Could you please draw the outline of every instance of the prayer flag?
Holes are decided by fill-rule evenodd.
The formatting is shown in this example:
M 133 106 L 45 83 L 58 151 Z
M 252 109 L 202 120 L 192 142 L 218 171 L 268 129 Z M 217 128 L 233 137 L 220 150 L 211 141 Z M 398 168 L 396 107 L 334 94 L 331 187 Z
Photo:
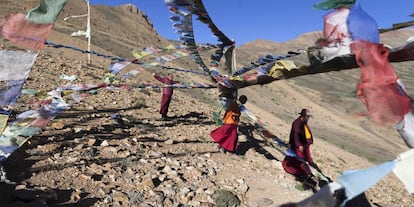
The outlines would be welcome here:
M 324 27 L 323 31 L 324 41 L 322 47 L 321 55 L 323 56 L 323 62 L 325 62 L 339 56 L 346 55 L 351 53 L 350 47 L 351 39 L 350 35 L 348 31 L 347 20 L 350 10 L 344 7 L 335 10 L 331 12 L 324 16 Z
M 382 124 L 393 125 L 401 121 L 407 113 L 411 111 L 411 100 L 398 82 L 398 78 L 392 66 L 388 61 L 388 49 L 381 44 L 360 40 L 352 42 L 351 46 L 355 54 L 355 58 L 361 70 L 361 77 L 360 82 L 357 86 L 357 95 L 361 101 L 365 104 L 368 110 L 367 114 L 374 122 Z
M 167 50 L 171 50 L 176 49 L 174 45 L 171 44 L 166 47 Z
M 24 80 L 28 77 L 30 71 L 35 61 L 38 54 L 36 53 L 20 51 L 16 51 L 0 50 L 0 81 Z
M 124 69 L 127 65 L 131 63 L 132 62 L 112 62 L 109 67 L 109 69 L 110 73 L 115 74 L 119 73 L 122 69 Z
M 4 84 L 1 84 L 0 82 L 0 107 L 7 108 L 11 107 L 11 106 L 15 105 L 16 102 L 19 96 L 24 83 L 24 80 L 21 80 L 17 81 L 9 81 Z
M 139 59 L 145 56 L 149 55 L 149 53 L 142 51 L 133 51 L 131 52 L 133 56 L 137 59 Z
M 45 42 L 53 27 L 53 23 L 47 24 L 37 24 L 29 21 L 25 19 L 25 15 L 21 13 L 13 13 L 5 17 L 3 24 L 0 30 L 2 35 L 7 39 L 15 44 L 20 47 L 36 50 L 40 50 L 44 47 Z
M 332 9 L 336 9 L 342 7 L 350 7 L 354 5 L 356 0 L 327 0 L 320 2 L 316 3 L 313 7 L 316 9 L 327 10 Z
M 187 0 L 165 0 L 165 3 L 170 6 L 187 6 L 191 5 L 191 2 Z
M 42 0 L 38 6 L 29 11 L 26 17 L 28 21 L 39 24 L 47 24 L 54 23 L 65 5 L 67 0 Z
M 9 114 L 0 114 L 0 134 L 2 134 L 7 124 L 8 118 L 9 118 Z
M 27 140 L 35 134 L 42 130 L 41 129 L 36 127 L 22 126 L 16 125 L 12 125 L 7 127 L 3 133 L 0 138 L 0 146 L 20 146 L 24 144 Z
M 323 34 L 327 42 L 331 43 L 332 42 L 339 42 L 344 38 L 349 36 L 348 32 L 347 23 L 346 23 L 350 10 L 347 8 L 339 8 L 329 13 L 323 17 L 324 21 L 324 29 Z
M 229 74 L 233 74 L 236 70 L 237 72 L 236 62 L 236 58 L 235 47 L 229 47 L 224 53 L 225 61 L 225 65 L 226 65 L 225 69 L 227 69 Z M 219 52 L 215 54 L 219 54 L 222 52 Z M 219 61 L 218 59 L 217 61 Z
M 386 162 L 379 165 L 361 170 L 354 170 L 344 171 L 338 179 L 338 183 L 345 187 L 347 199 L 345 202 L 355 197 L 364 192 L 374 185 L 385 176 L 392 171 L 396 164 L 396 160 L 392 161 Z
M 14 151 L 18 149 L 18 146 L 0 146 L 0 162 L 1 162 L 11 155 Z
M 414 148 L 414 114 L 412 111 L 404 116 L 404 119 L 397 123 L 394 127 L 398 132 L 405 142 L 410 148 Z
M 358 5 L 352 7 L 349 13 L 347 22 L 348 24 L 348 30 L 351 36 L 353 41 L 360 40 L 368 41 L 374 43 L 380 43 L 380 39 L 379 34 L 377 22 Z
M 413 174 L 414 170 L 414 164 L 413 166 L 414 160 L 414 149 L 410 150 L 400 154 L 398 157 L 396 165 L 394 169 L 393 170 L 394 174 L 401 180 L 410 194 L 414 194 L 414 178 Z
M 73 32 L 71 35 L 72 37 L 77 36 L 85 36 L 86 38 L 90 37 L 90 31 L 88 32 L 89 31 L 84 31 L 78 30 L 77 32 Z

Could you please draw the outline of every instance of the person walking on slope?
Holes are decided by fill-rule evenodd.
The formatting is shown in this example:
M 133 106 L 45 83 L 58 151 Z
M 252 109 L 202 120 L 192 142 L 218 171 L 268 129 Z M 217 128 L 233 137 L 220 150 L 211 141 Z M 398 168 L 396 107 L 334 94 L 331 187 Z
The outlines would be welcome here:
M 173 92 L 173 88 L 171 87 L 163 87 L 162 92 L 162 96 L 160 108 L 159 114 L 160 113 L 163 120 L 167 120 L 168 118 L 167 114 L 168 112 L 169 106 L 172 99 Z M 153 77 L 159 81 L 165 84 L 170 85 L 178 83 L 179 82 L 173 81 L 173 74 L 169 73 L 168 72 L 167 77 L 162 77 L 159 75 L 155 73 L 152 73 Z
M 287 155 L 284 159 L 282 163 L 284 170 L 290 174 L 294 175 L 299 181 L 304 182 L 310 182 L 311 185 L 316 185 L 315 181 L 311 179 L 312 174 L 310 168 L 308 164 L 317 169 L 319 169 L 314 162 L 310 152 L 310 145 L 313 144 L 313 137 L 310 129 L 308 125 L 308 120 L 312 115 L 308 109 L 301 109 L 300 115 L 297 119 L 293 121 L 292 126 L 290 133 L 289 146 L 289 150 L 295 154 L 291 155 Z
M 217 128 L 210 133 L 210 135 L 215 142 L 218 143 L 220 152 L 224 153 L 227 151 L 231 153 L 235 153 L 237 149 L 238 139 L 237 129 L 240 119 L 241 112 L 239 103 L 235 100 L 230 104 L 225 113 L 223 119 L 224 124 L 218 128 Z M 240 104 L 244 104 L 247 102 L 247 98 L 245 95 L 241 95 L 238 100 Z

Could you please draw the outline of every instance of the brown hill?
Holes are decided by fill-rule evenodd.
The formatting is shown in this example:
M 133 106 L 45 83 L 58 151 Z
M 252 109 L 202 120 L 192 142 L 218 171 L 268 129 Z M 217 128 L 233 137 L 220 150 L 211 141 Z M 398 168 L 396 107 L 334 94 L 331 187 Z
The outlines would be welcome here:
M 237 196 L 243 206 L 277 206 L 284 203 L 299 201 L 309 196 L 312 192 L 298 190 L 294 178 L 284 172 L 280 165 L 284 150 L 272 147 L 254 131 L 251 137 L 241 136 L 241 156 L 221 155 L 209 136 L 210 131 L 216 127 L 210 118 L 216 107 L 217 90 L 187 89 L 175 90 L 170 114 L 175 119 L 165 122 L 159 120 L 158 108 L 160 95 L 158 90 L 149 89 L 117 90 L 103 89 L 61 114 L 44 130 L 32 138 L 5 161 L 5 168 L 9 179 L 19 185 L 7 184 L 2 185 L 1 203 L 17 206 L 29 206 L 41 202 L 50 206 L 212 206 L 217 204 L 217 189 L 227 190 Z M 312 151 L 317 163 L 324 172 L 334 180 L 345 170 L 366 168 L 387 160 L 395 159 L 396 155 L 408 149 L 395 131 L 372 123 L 367 118 L 354 116 L 359 112 L 363 112 L 365 108 L 354 95 L 355 87 L 359 77 L 359 68 L 345 71 L 314 75 L 279 81 L 262 86 L 254 86 L 240 90 L 240 94 L 246 94 L 249 98 L 246 107 L 263 120 L 272 132 L 286 142 L 291 123 L 302 107 L 310 108 L 315 115 L 310 124 L 316 139 Z M 113 7 L 98 5 L 92 7 L 92 50 L 109 55 L 132 58 L 130 51 L 149 46 L 165 47 L 169 42 L 157 34 L 148 16 L 132 5 Z M 79 78 L 73 83 L 100 83 L 110 60 L 92 55 L 92 65 L 86 64 L 87 56 L 74 50 L 45 47 L 39 55 L 24 88 L 46 92 L 68 82 L 59 78 L 61 74 L 75 74 Z M 311 32 L 291 41 L 280 43 L 263 40 L 258 40 L 237 48 L 237 57 L 240 65 L 245 65 L 262 55 L 271 54 L 284 54 L 289 50 L 305 49 L 321 36 L 321 32 Z M 70 33 L 87 28 L 83 18 L 63 20 L 67 16 L 84 14 L 87 6 L 80 0 L 69 0 L 48 39 L 54 43 L 69 45 L 86 50 L 86 39 L 79 37 L 70 37 Z M 391 174 L 367 192 L 369 200 L 379 206 L 410 206 L 414 201 L 405 190 L 402 184 Z M 25 12 L 39 2 L 30 0 L 20 1 L 2 0 L 0 4 L 0 13 L 5 14 L 16 11 Z M 384 33 L 381 37 L 385 44 L 398 46 L 414 33 L 412 29 Z M 414 90 L 410 70 L 412 62 L 393 64 L 411 95 Z M 155 71 L 163 73 L 158 67 L 138 74 L 135 78 L 126 80 L 126 84 L 139 84 L 145 82 L 157 83 L 149 74 Z M 15 108 L 14 114 L 30 109 L 39 96 L 22 95 Z M 206 78 L 177 73 L 177 79 L 185 83 L 204 81 L 209 82 Z M 197 67 L 191 61 L 182 59 L 171 63 L 175 66 L 188 69 Z M 251 127 L 253 122 L 242 116 L 246 128 Z M 306 62 L 306 57 L 297 57 L 299 61 Z M 125 119 L 112 119 L 115 114 Z M 131 64 L 125 71 L 135 67 Z M 8 47 L 7 41 L 1 40 Z

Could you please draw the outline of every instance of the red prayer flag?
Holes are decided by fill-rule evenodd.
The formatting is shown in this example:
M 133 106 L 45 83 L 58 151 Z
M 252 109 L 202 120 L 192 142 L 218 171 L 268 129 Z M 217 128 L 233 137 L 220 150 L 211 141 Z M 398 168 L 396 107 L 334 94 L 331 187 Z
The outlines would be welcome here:
M 17 46 L 29 49 L 40 50 L 42 49 L 48 36 L 52 30 L 54 24 L 38 24 L 31 22 L 27 21 L 24 14 L 20 13 L 14 13 L 8 15 L 4 20 L 0 30 L 2 35 L 7 39 L 17 45 Z
M 383 46 L 384 45 L 361 40 L 357 40 L 352 43 L 351 46 L 355 54 L 356 60 L 361 70 L 361 77 L 360 82 L 357 87 L 357 95 L 366 106 L 368 110 L 367 114 L 374 122 L 382 124 L 395 124 L 403 119 L 405 114 L 411 111 L 411 98 L 406 93 L 402 85 L 398 84 L 398 78 L 392 66 L 388 61 L 388 50 Z

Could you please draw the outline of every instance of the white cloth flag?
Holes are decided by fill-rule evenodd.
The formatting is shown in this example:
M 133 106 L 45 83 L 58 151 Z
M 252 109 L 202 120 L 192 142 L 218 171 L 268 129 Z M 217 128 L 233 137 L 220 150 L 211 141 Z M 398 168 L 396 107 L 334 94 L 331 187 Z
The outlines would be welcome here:
M 412 112 L 410 112 L 405 115 L 403 120 L 402 120 L 393 127 L 398 131 L 398 132 L 405 142 L 410 148 L 414 148 L 414 113 Z
M 414 194 L 414 149 L 409 150 L 403 153 L 399 154 L 397 162 L 395 168 L 393 169 L 393 173 L 401 180 L 410 194 Z
M 16 51 L 0 50 L 0 81 L 23 80 L 27 79 L 30 71 L 37 57 L 38 53 L 34 53 L 21 51 Z
M 394 161 L 389 161 L 376 166 L 360 170 L 354 170 L 344 171 L 340 177 L 339 177 L 337 182 L 345 187 L 347 199 L 345 203 L 355 197 L 364 192 L 374 185 L 380 180 L 393 170 L 397 161 L 393 160 Z
M 71 35 L 72 37 L 79 36 L 85 36 L 85 38 L 90 38 L 91 34 L 91 32 L 90 28 L 86 28 L 88 29 L 85 31 L 78 30 L 77 32 L 73 32 Z
M 115 62 L 111 63 L 109 67 L 109 71 L 113 74 L 117 74 L 118 73 L 128 65 L 132 62 L 127 61 L 129 62 Z
M 324 57 L 322 62 L 326 62 L 336 57 L 351 54 L 350 44 L 352 43 L 350 35 L 348 31 L 347 19 L 350 12 L 349 8 L 339 8 L 341 9 L 336 9 L 324 16 L 324 29 L 323 34 L 327 44 L 322 47 L 321 53 Z

